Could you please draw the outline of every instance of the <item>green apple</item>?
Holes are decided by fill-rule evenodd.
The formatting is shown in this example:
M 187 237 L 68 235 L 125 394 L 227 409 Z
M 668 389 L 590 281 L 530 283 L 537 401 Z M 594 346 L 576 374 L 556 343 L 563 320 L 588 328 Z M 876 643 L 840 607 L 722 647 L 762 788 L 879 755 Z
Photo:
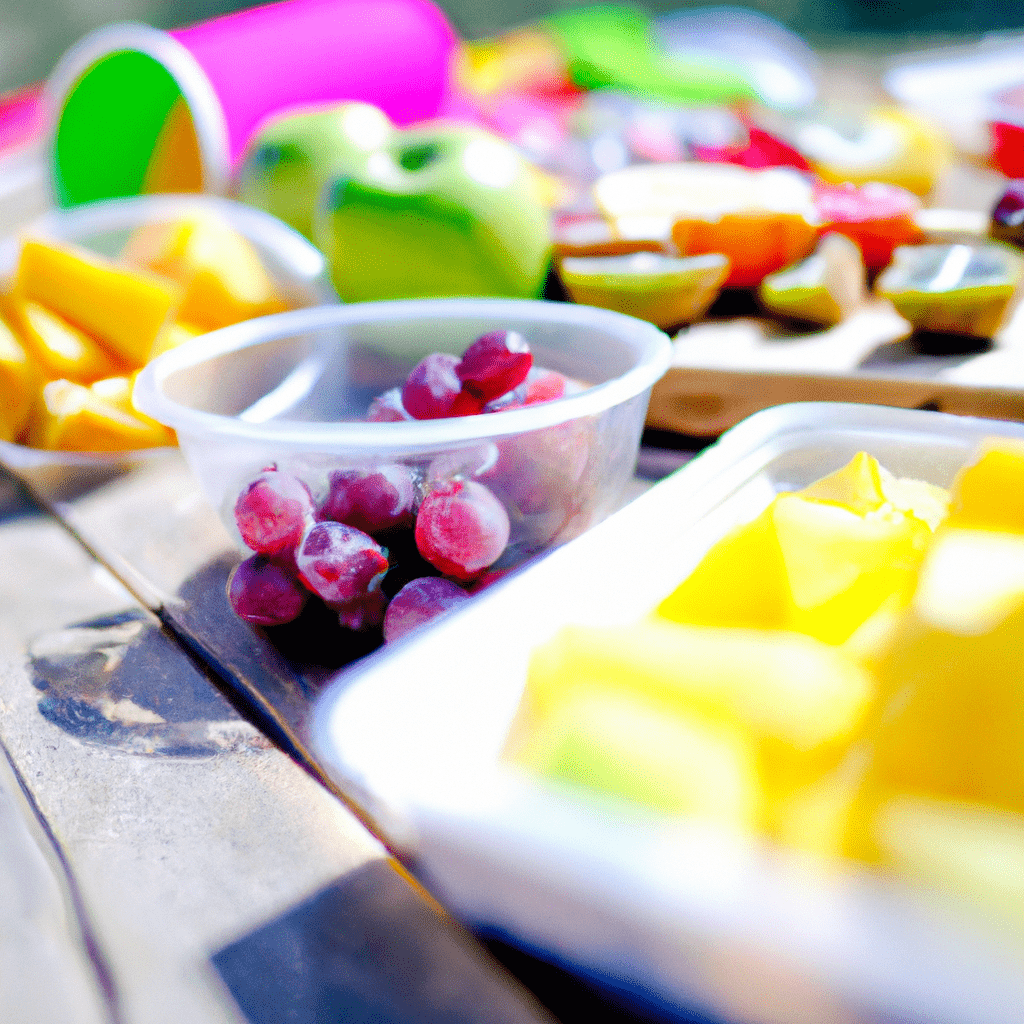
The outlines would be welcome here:
M 240 171 L 236 189 L 239 199 L 276 215 L 308 237 L 327 254 L 338 295 L 345 301 L 464 295 L 534 297 L 542 292 L 550 260 L 551 241 L 550 216 L 540 201 L 530 167 L 507 142 L 478 128 L 433 121 L 405 130 L 394 127 L 381 110 L 363 103 L 347 103 L 324 109 L 301 111 L 273 120 L 257 134 Z
M 236 180 L 236 194 L 240 200 L 275 215 L 312 240 L 312 219 L 318 198 L 327 182 L 339 171 L 350 172 L 359 167 L 390 137 L 394 130 L 386 115 L 375 106 L 362 103 L 346 103 L 323 108 L 299 111 L 276 117 L 261 128 L 248 148 Z
M 551 246 L 550 216 L 537 197 L 529 166 L 507 142 L 479 129 L 435 121 L 405 130 L 394 129 L 378 150 L 338 174 L 322 193 L 314 216 L 313 240 L 328 256 L 336 289 L 343 300 L 354 301 L 435 296 L 486 296 L 535 297 L 542 292 L 549 263 Z

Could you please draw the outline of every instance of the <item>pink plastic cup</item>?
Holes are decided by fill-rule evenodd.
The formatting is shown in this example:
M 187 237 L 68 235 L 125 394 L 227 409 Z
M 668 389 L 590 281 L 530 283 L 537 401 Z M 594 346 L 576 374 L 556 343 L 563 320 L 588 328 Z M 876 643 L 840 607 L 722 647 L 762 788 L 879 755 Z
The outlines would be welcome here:
M 62 58 L 46 86 L 45 97 L 55 202 L 62 206 L 153 191 L 226 191 L 234 164 L 258 125 L 269 115 L 288 108 L 357 100 L 376 104 L 399 126 L 436 116 L 445 98 L 455 34 L 442 13 L 428 0 L 285 0 L 168 33 L 138 24 L 117 24 L 87 35 Z

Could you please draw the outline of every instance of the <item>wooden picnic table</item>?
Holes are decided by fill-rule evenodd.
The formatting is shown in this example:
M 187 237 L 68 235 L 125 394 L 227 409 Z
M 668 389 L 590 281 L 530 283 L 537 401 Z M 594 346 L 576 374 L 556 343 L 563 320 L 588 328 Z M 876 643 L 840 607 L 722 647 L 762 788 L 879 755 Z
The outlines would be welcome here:
M 307 745 L 310 706 L 343 653 L 320 651 L 304 664 L 233 615 L 224 595 L 227 574 L 240 557 L 179 455 L 172 453 L 131 471 L 65 485 L 35 482 L 32 494 L 7 473 L 0 476 L 0 664 L 0 949 L 0 1020 L 24 1022 L 296 1021 L 541 1021 L 551 1019 L 532 994 L 434 904 L 322 774 Z
M 483 945 L 446 915 L 374 834 L 375 825 L 326 779 L 309 748 L 310 711 L 317 694 L 342 659 L 336 649 L 311 650 L 281 626 L 273 640 L 235 617 L 225 599 L 225 581 L 240 556 L 179 455 L 172 453 L 127 471 L 84 479 L 36 479 L 32 492 L 0 470 L 0 879 L 0 1020 L 28 1024 L 73 1021 L 82 1024 L 405 1022 L 519 1022 L 647 1019 L 639 1011 L 613 1005 L 579 981 L 499 943 Z M 26 151 L 0 163 L 0 233 L 9 231 L 45 208 L 37 154 Z M 875 67 L 837 60 L 833 87 L 868 89 Z M 642 456 L 653 477 L 668 471 L 687 456 L 648 450 Z M 943 185 L 942 201 L 969 194 L 974 178 L 954 175 Z M 968 205 L 979 207 L 989 199 L 984 187 Z

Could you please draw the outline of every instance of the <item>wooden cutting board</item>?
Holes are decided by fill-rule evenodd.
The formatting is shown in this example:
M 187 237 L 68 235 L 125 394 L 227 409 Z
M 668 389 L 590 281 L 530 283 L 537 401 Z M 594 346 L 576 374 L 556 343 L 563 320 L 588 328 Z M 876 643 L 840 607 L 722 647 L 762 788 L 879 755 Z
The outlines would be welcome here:
M 795 401 L 840 401 L 931 409 L 992 418 L 1024 420 L 1024 303 L 1019 303 L 991 343 L 916 334 L 887 301 L 874 299 L 837 327 L 804 332 L 758 313 L 749 299 L 747 310 L 731 313 L 719 303 L 709 319 L 680 331 L 673 340 L 673 358 L 669 370 L 653 389 L 647 426 L 699 437 L 716 436 L 750 414 L 767 407 Z M 983 223 L 977 214 L 963 214 L 958 221 L 962 230 L 934 233 L 934 239 L 955 240 L 976 234 Z

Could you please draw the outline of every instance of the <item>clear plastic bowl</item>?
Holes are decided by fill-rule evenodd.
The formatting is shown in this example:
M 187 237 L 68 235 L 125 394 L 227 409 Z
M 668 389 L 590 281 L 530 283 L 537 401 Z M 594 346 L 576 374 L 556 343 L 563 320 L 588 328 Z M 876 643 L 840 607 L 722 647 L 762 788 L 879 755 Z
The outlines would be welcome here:
M 633 471 L 651 386 L 666 370 L 670 356 L 670 340 L 652 325 L 616 313 L 580 306 L 536 301 L 443 299 L 355 304 L 285 313 L 229 327 L 162 355 L 144 370 L 136 384 L 135 401 L 144 412 L 177 430 L 180 447 L 210 499 L 241 546 L 231 512 L 238 493 L 264 468 L 273 463 L 302 477 L 317 496 L 332 470 L 402 462 L 422 479 L 474 478 L 486 484 L 505 505 L 511 524 L 510 542 L 495 568 L 502 568 L 580 533 L 614 509 Z M 516 329 L 529 341 L 536 364 L 590 385 L 582 391 L 550 402 L 494 413 L 426 421 L 363 422 L 372 398 L 401 384 L 417 362 L 432 351 L 459 354 L 478 336 L 495 329 Z
M 322 253 L 287 225 L 267 213 L 228 200 L 202 195 L 155 195 L 98 202 L 48 213 L 0 241 L 0 279 L 10 278 L 16 269 L 23 237 L 30 236 L 71 243 L 110 258 L 117 258 L 132 232 L 147 224 L 172 221 L 199 210 L 216 213 L 252 244 L 284 297 L 299 308 L 336 301 Z M 0 441 L 0 462 L 29 483 L 55 485 L 68 476 L 80 476 L 94 471 L 109 472 L 112 466 L 130 464 L 152 457 L 157 450 L 104 453 L 48 451 Z

